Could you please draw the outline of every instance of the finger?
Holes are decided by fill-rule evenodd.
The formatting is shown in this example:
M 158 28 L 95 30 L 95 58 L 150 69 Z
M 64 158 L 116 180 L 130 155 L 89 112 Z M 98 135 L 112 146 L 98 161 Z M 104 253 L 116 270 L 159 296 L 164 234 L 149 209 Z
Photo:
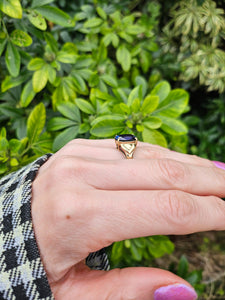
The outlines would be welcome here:
M 215 167 L 205 167 L 187 164 L 180 162 L 168 159 L 131 160 L 100 161 L 90 160 L 80 160 L 74 159 L 74 165 L 71 161 L 70 167 L 75 169 L 78 168 L 78 172 L 82 172 L 85 173 L 85 180 L 89 185 L 98 189 L 113 190 L 163 190 L 167 189 L 172 190 L 180 190 L 200 195 L 215 195 L 219 197 L 225 197 L 225 171 Z
M 124 155 L 121 151 L 117 150 L 115 144 L 114 140 L 110 139 L 104 140 L 93 140 L 79 139 L 75 139 L 67 144 L 67 146 L 58 151 L 57 155 L 72 155 L 77 156 L 97 159 L 104 160 L 111 160 L 126 159 Z M 138 145 L 135 151 L 134 158 L 137 159 L 150 159 L 154 158 L 157 159 L 166 158 L 176 160 L 182 162 L 198 165 L 204 166 L 215 167 L 215 165 L 210 161 L 206 159 L 191 155 L 175 152 L 160 146 L 147 144 L 149 143 L 138 142 Z
M 97 191 L 92 196 L 93 201 L 91 210 L 95 211 L 95 216 L 91 219 L 88 217 L 84 217 L 84 226 L 88 226 L 89 230 L 83 238 L 82 244 L 87 244 L 92 247 L 89 251 L 96 251 L 95 245 L 101 246 L 100 248 L 107 246 L 113 242 L 133 238 L 154 235 L 168 235 L 173 234 L 180 235 L 203 231 L 220 230 L 225 230 L 225 202 L 219 198 L 212 196 L 202 197 L 189 194 L 179 191 L 120 191 L 116 192 L 110 191 Z M 78 216 L 72 218 L 75 220 Z
M 159 299 L 159 294 L 164 295 L 165 298 L 160 299 L 174 300 L 193 300 L 197 299 L 197 295 L 193 288 L 184 280 L 174 274 L 164 270 L 149 268 L 126 268 L 124 269 L 115 269 L 108 272 L 100 271 L 88 271 L 81 274 L 77 273 L 73 275 L 65 282 L 52 286 L 53 293 L 56 300 L 66 299 L 68 300 L 72 299 L 83 300 L 104 300 L 108 299 L 137 300 L 155 300 Z

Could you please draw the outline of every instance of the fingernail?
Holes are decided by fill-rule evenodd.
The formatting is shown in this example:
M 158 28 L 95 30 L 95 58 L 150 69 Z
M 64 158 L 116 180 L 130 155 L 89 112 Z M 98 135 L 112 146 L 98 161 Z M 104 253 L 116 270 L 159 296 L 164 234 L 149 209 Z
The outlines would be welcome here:
M 154 300 L 196 300 L 197 298 L 197 294 L 194 289 L 184 284 L 172 284 L 174 285 L 163 286 L 157 289 L 154 294 Z
M 213 161 L 213 162 L 215 165 L 217 167 L 225 170 L 225 163 L 217 161 Z

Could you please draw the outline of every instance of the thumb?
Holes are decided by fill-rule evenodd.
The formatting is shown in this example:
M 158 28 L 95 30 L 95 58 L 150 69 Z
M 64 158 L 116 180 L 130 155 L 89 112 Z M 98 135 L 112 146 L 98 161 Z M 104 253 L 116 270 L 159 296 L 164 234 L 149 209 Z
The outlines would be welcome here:
M 153 268 L 146 268 L 138 267 L 136 268 L 114 269 L 110 271 L 84 270 L 81 272 L 74 272 L 68 276 L 61 286 L 55 287 L 55 293 L 53 292 L 56 300 L 71 300 L 75 299 L 80 300 L 118 300 L 116 299 L 126 300 L 193 300 L 197 299 L 197 295 L 193 288 L 184 280 L 174 274 L 167 271 Z

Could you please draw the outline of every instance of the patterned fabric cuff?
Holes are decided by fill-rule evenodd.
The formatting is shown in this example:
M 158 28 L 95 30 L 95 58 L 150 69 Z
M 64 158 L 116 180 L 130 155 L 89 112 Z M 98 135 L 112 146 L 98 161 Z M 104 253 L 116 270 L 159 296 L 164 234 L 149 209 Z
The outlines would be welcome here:
M 15 299 L 27 300 L 38 299 L 48 300 L 53 299 L 53 297 L 41 259 L 35 238 L 32 226 L 31 211 L 31 193 L 32 183 L 40 167 L 52 154 L 48 154 L 38 159 L 34 162 L 18 171 L 8 175 L 0 180 L 0 299 L 14 300 Z

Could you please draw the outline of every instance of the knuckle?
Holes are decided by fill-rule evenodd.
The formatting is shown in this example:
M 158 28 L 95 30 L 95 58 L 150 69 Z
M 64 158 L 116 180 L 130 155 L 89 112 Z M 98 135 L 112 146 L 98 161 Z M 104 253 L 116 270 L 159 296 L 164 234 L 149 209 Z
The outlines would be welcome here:
M 190 223 L 192 219 L 193 219 L 195 215 L 197 210 L 193 198 L 188 194 L 184 192 L 178 191 L 162 191 L 157 202 L 159 212 L 168 223 L 169 224 L 173 224 L 179 231 L 179 229 L 181 225 L 184 230 L 185 226 L 190 226 Z
M 221 230 L 221 227 L 225 228 L 224 227 L 225 221 L 225 201 L 215 196 L 210 196 L 211 200 L 213 204 L 214 210 L 215 208 L 215 213 L 214 215 L 218 217 L 215 217 L 216 223 L 214 230 Z
M 81 158 L 68 156 L 69 155 L 65 155 L 55 158 L 55 159 L 51 169 L 51 173 L 52 177 L 49 178 L 55 178 L 57 181 L 62 180 L 64 181 L 70 179 L 74 180 L 74 176 L 75 177 L 79 178 L 87 169 L 87 164 L 86 160 Z
M 186 184 L 187 182 L 186 178 L 188 178 L 188 176 L 187 172 L 188 172 L 187 168 L 185 168 L 184 164 L 180 163 L 180 162 L 168 159 L 160 159 L 156 161 L 158 165 L 158 168 L 160 172 L 162 179 L 162 180 L 171 186 L 172 184 L 172 187 L 176 187 L 182 183 L 182 186 Z

